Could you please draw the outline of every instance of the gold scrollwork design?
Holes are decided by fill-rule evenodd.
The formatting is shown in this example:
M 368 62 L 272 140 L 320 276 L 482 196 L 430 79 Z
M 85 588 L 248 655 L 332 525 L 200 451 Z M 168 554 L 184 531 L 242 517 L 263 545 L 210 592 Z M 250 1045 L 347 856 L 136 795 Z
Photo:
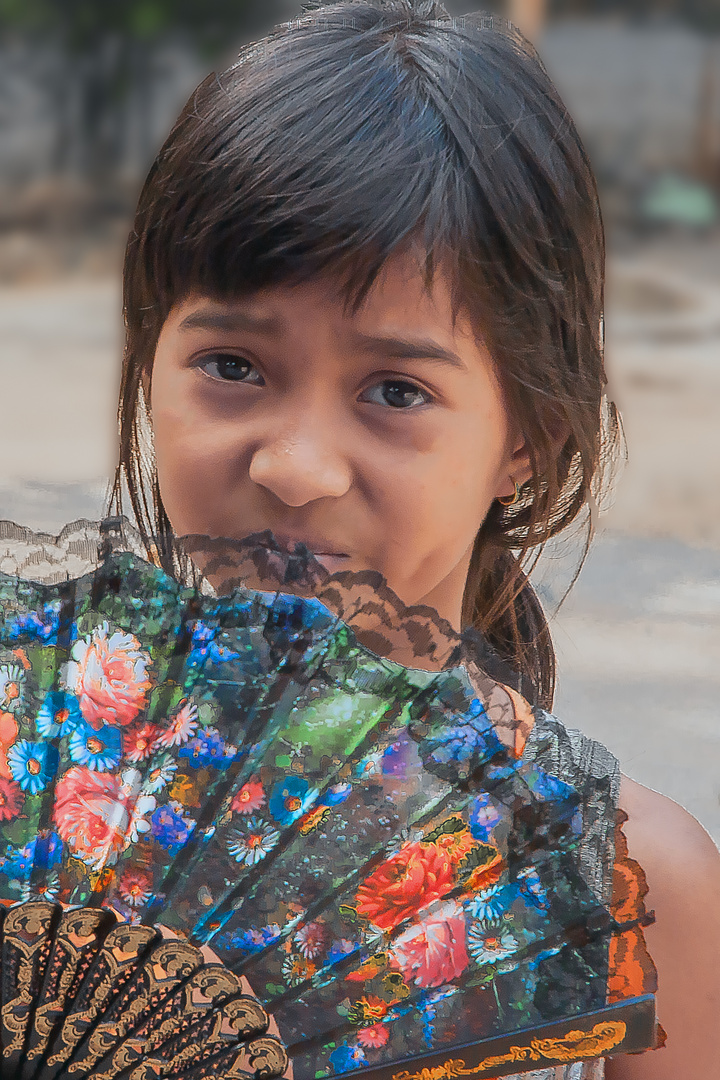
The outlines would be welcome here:
M 394 1074 L 392 1080 L 451 1080 L 463 1076 L 481 1076 L 507 1064 L 553 1060 L 557 1062 L 568 1062 L 585 1058 L 598 1057 L 619 1045 L 625 1036 L 626 1024 L 622 1021 L 607 1020 L 596 1024 L 591 1031 L 574 1030 L 559 1038 L 533 1039 L 527 1046 L 511 1046 L 505 1054 L 485 1058 L 473 1068 L 467 1068 L 463 1059 L 450 1059 L 440 1065 L 413 1073 L 405 1071 Z

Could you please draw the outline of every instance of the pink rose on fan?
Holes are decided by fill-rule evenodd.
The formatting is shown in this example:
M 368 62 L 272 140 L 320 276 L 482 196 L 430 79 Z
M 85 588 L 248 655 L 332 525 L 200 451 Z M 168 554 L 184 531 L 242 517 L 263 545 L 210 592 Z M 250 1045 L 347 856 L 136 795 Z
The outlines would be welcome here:
M 96 871 L 114 863 L 126 844 L 130 819 L 131 797 L 118 776 L 106 772 L 100 773 L 84 767 L 72 767 L 57 784 L 54 818 L 60 836 L 68 845 L 72 854 Z
M 418 922 L 408 928 L 397 937 L 392 948 L 393 955 L 400 968 L 407 983 L 413 982 L 422 987 L 435 987 L 450 982 L 461 974 L 468 965 L 469 960 L 466 948 L 466 926 L 462 906 L 454 901 L 436 902 L 418 912 Z
M 94 630 L 91 636 L 76 642 L 72 650 L 72 659 L 66 666 L 65 679 L 67 687 L 77 695 L 83 716 L 89 725 L 98 731 L 104 723 L 126 726 L 132 722 L 146 703 L 146 697 L 151 685 L 146 672 L 151 659 L 133 635 L 117 631 L 111 633 L 106 622 Z

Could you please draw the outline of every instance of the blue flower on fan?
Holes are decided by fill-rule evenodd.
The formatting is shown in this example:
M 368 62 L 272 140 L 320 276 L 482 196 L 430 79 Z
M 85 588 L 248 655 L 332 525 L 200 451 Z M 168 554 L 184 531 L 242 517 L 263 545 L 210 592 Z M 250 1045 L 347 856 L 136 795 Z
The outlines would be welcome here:
M 352 785 L 348 783 L 342 783 L 332 786 L 327 789 L 321 800 L 321 805 L 329 807 L 336 806 L 347 800 L 352 791 Z
M 318 794 L 317 789 L 310 789 L 307 781 L 304 777 L 290 776 L 274 785 L 268 804 L 269 811 L 273 818 L 282 826 L 287 826 L 309 811 L 316 801 Z
M 499 741 L 482 703 L 475 698 L 465 714 L 446 726 L 436 725 L 423 741 L 424 748 L 435 762 L 441 764 L 466 761 L 473 756 L 480 763 L 495 755 L 500 747 Z
M 11 621 L 8 626 L 8 637 L 13 641 L 23 639 L 36 640 L 49 644 L 55 644 L 60 622 L 59 618 L 60 604 L 59 600 L 44 604 L 40 609 L 21 614 Z M 77 628 L 73 623 L 71 640 L 75 640 L 77 636 Z
M 498 923 L 511 905 L 517 894 L 517 889 L 509 889 L 505 886 L 495 886 L 478 892 L 466 905 L 466 909 L 469 915 L 487 925 Z
M 7 759 L 14 779 L 22 789 L 32 795 L 36 794 L 43 790 L 56 774 L 59 764 L 59 752 L 52 744 L 33 742 L 23 739 L 13 745 L 7 752 Z
M 45 738 L 50 739 L 71 733 L 82 721 L 82 716 L 77 698 L 73 694 L 62 691 L 53 691 L 48 693 L 36 717 L 36 727 L 39 734 Z
M 23 880 L 29 877 L 34 866 L 32 854 L 27 851 L 27 847 L 23 848 L 18 848 L 13 845 L 8 845 L 6 855 L 0 859 L 0 871 L 9 878 L 15 880 Z
M 63 844 L 58 834 L 54 832 L 44 832 L 21 848 L 12 845 L 8 845 L 5 856 L 0 859 L 0 870 L 10 878 L 22 880 L 29 877 L 34 867 L 41 869 L 51 869 L 61 863 L 62 859 Z
M 173 855 L 182 848 L 189 838 L 196 822 L 187 819 L 177 812 L 173 805 L 165 805 L 157 808 L 150 818 L 152 835 L 164 849 Z
M 259 929 L 253 928 L 243 931 L 228 932 L 213 939 L 213 944 L 220 948 L 228 950 L 237 950 L 252 954 L 260 951 L 273 942 L 280 936 L 280 928 L 278 924 L 271 924 Z
M 416 765 L 417 755 L 416 744 L 404 736 L 387 747 L 382 758 L 382 775 L 394 775 L 401 779 L 405 779 Z
M 535 796 L 543 801 L 569 802 L 573 810 L 577 802 L 577 793 L 573 787 L 537 766 L 532 766 L 524 770 L 524 777 L 528 786 Z
M 493 829 L 497 826 L 502 819 L 502 814 L 494 800 L 485 792 L 473 798 L 469 820 L 470 831 L 473 838 L 483 843 L 491 842 Z
M 242 828 L 231 833 L 228 843 L 228 851 L 235 861 L 246 866 L 252 866 L 266 857 L 279 840 L 279 832 L 269 824 L 256 817 L 251 817 Z
M 361 946 L 348 939 L 340 939 L 333 942 L 327 954 L 327 960 L 329 964 L 333 964 L 341 960 L 352 953 L 358 950 Z
M 71 759 L 76 763 L 100 772 L 110 771 L 119 764 L 122 756 L 122 735 L 119 729 L 104 724 L 96 731 L 82 720 L 70 736 L 69 748 Z
M 525 867 L 517 873 L 517 882 L 523 899 L 527 907 L 534 907 L 540 910 L 547 910 L 549 906 L 548 896 L 537 871 L 534 867 Z
M 237 752 L 236 748 L 228 745 L 216 729 L 212 728 L 207 728 L 190 741 L 179 750 L 179 756 L 187 759 L 190 766 L 197 769 L 210 766 L 226 769 L 235 759 Z
M 191 640 L 192 648 L 188 658 L 188 664 L 195 667 L 201 666 L 208 660 L 215 663 L 227 662 L 238 658 L 239 654 L 224 646 L 218 644 L 215 640 L 219 628 L 209 626 L 201 620 L 197 620 L 193 627 Z
M 344 1073 L 360 1067 L 366 1063 L 366 1057 L 362 1048 L 358 1046 L 351 1046 L 347 1044 L 340 1044 L 329 1056 L 329 1062 L 336 1073 Z

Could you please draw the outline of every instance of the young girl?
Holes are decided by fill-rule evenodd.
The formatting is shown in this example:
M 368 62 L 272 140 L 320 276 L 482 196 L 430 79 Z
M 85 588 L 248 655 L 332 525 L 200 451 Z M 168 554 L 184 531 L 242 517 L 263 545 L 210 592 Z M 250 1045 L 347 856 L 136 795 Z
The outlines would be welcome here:
M 645 869 L 657 922 L 645 934 L 659 974 L 658 1013 L 668 1037 L 664 1050 L 607 1061 L 605 1076 L 614 1080 L 709 1080 L 720 1075 L 720 857 L 696 820 L 671 801 L 620 776 L 611 754 L 547 717 L 554 693 L 554 659 L 548 628 L 520 564 L 582 513 L 617 445 L 618 418 L 605 397 L 602 336 L 604 248 L 595 181 L 575 128 L 536 55 L 516 33 L 489 16 L 451 20 L 438 4 L 416 0 L 359 1 L 315 9 L 244 50 L 236 66 L 205 81 L 189 101 L 147 178 L 128 248 L 125 272 L 127 342 L 120 403 L 121 451 L 114 505 L 121 510 L 123 489 L 146 540 L 170 563 L 173 536 L 194 533 L 237 538 L 269 528 L 286 545 L 302 540 L 329 571 L 376 569 L 405 603 L 431 605 L 457 629 L 476 626 L 514 669 L 544 732 L 570 747 L 557 768 L 612 784 L 617 806 L 626 812 L 630 853 Z M 563 1077 L 598 1076 L 599 1063 L 561 1070 Z M 587 855 L 589 874 L 602 870 L 598 853 Z

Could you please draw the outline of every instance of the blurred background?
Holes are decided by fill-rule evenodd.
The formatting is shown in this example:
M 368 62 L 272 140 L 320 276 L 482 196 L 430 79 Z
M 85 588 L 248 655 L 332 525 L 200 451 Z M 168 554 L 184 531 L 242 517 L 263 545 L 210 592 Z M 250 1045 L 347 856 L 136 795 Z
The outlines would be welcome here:
M 626 773 L 682 802 L 720 840 L 720 14 L 720 0 L 509 0 L 485 6 L 511 16 L 536 44 L 582 132 L 600 181 L 609 239 L 607 335 L 611 390 L 624 415 L 629 461 L 598 518 L 598 535 L 578 582 L 552 620 L 561 673 L 556 710 L 566 721 L 603 740 L 619 756 Z M 0 517 L 54 533 L 69 519 L 100 516 L 115 456 L 112 434 L 121 353 L 120 266 L 132 208 L 145 171 L 186 96 L 207 71 L 230 62 L 239 45 L 299 11 L 289 0 L 0 0 Z M 548 552 L 535 579 L 551 614 L 571 576 L 578 545 L 569 542 Z M 449 0 L 450 13 L 460 16 L 469 5 Z

